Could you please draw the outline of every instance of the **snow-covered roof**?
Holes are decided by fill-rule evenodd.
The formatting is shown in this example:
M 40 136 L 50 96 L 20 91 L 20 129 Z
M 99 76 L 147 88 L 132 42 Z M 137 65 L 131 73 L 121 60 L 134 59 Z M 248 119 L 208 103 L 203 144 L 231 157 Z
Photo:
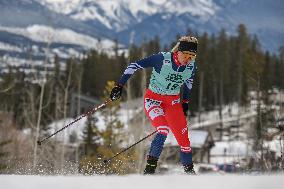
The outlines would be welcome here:
M 246 157 L 252 155 L 251 142 L 252 141 L 247 141 L 241 140 L 243 141 L 228 141 L 214 142 L 215 146 L 211 149 L 210 154 L 210 163 L 214 163 L 218 164 L 223 163 L 227 163 L 240 162 Z
M 205 143 L 209 133 L 207 131 L 195 130 L 191 130 L 193 131 L 189 131 L 189 138 L 191 142 L 191 146 L 194 147 L 198 147 L 198 148 L 202 147 Z
M 264 141 L 264 147 L 265 147 L 272 151 L 276 152 L 277 157 L 278 156 L 281 156 L 281 151 L 283 151 L 284 150 L 283 145 L 283 141 L 279 140 L 279 137 L 281 136 L 278 137 L 271 141 Z M 282 143 L 282 147 L 281 145 Z
M 249 151 L 251 151 L 250 146 L 252 146 L 245 141 L 222 141 L 220 142 L 214 142 L 215 146 L 211 149 L 210 154 L 213 156 L 246 156 Z

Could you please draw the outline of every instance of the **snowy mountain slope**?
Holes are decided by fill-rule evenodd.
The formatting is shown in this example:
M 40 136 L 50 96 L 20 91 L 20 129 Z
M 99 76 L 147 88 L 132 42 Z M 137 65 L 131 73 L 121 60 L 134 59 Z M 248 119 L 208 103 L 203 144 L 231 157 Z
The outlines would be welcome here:
M 198 0 L 200 1 L 192 0 L 182 0 L 178 1 L 170 0 L 138 0 L 134 1 L 124 0 L 95 0 L 97 1 L 91 0 L 37 0 L 40 4 L 47 6 L 50 10 L 54 10 L 59 13 L 62 13 L 67 15 L 69 14 L 82 11 L 91 7 L 100 7 L 100 9 L 107 13 L 111 11 L 116 12 L 120 9 L 127 8 L 135 18 L 139 18 L 139 13 L 143 12 L 150 15 L 160 12 L 167 11 L 165 12 L 179 13 L 190 12 L 194 15 L 204 16 L 208 16 L 208 13 L 212 15 L 217 7 L 212 0 Z M 110 18 L 114 18 L 121 15 L 117 14 L 112 14 L 114 15 L 110 15 Z M 94 15 L 91 17 L 95 19 L 97 15 L 93 11 Z M 85 18 L 78 18 L 81 19 Z
M 15 56 L 24 57 L 27 49 L 35 45 L 37 49 L 41 49 L 50 33 L 53 37 L 53 43 L 61 44 L 59 49 L 54 50 L 67 58 L 70 46 L 78 52 L 84 51 L 96 46 L 96 42 L 99 38 L 107 48 L 111 45 L 111 40 L 118 39 L 121 44 L 128 45 L 132 34 L 134 43 L 140 43 L 144 39 L 151 39 L 156 36 L 159 36 L 162 45 L 171 43 L 175 38 L 177 34 L 185 34 L 188 29 L 201 33 L 206 32 L 210 34 L 218 32 L 221 28 L 225 28 L 229 34 L 235 34 L 238 23 L 245 23 L 250 34 L 257 34 L 263 49 L 276 53 L 280 45 L 284 44 L 284 26 L 281 21 L 284 19 L 284 4 L 282 0 L 268 1 L 270 0 L 252 0 L 250 1 L 240 0 L 137 0 L 133 1 L 129 0 L 0 0 L 0 42 L 3 44 L 0 50 L 0 55 Z M 35 55 L 41 58 L 42 55 Z
M 84 22 L 77 21 L 69 17 L 62 14 L 59 14 L 55 12 L 50 10 L 44 6 L 43 6 L 34 0 L 0 0 L 0 20 L 1 26 L 12 27 L 27 27 L 30 25 L 44 25 L 56 28 L 67 28 L 76 32 L 83 33 L 87 34 L 94 37 L 103 37 L 107 32 L 100 33 L 100 32 L 96 27 L 92 27 L 87 24 L 83 23 Z
M 0 25 L 0 31 L 4 31 L 15 34 L 21 35 L 26 37 L 34 41 L 47 43 L 49 41 L 53 43 L 55 42 L 59 43 L 68 44 L 73 44 L 89 48 L 95 48 L 98 44 L 98 39 L 94 38 L 90 36 L 81 34 L 69 29 L 63 28 L 54 28 L 44 25 L 31 25 L 25 28 L 9 27 L 1 27 Z M 106 40 L 102 40 L 103 46 L 106 48 L 110 48 L 112 44 L 114 43 L 107 39 Z
M 0 32 L 0 39 L 1 43 L 5 45 L 5 46 L 10 48 L 0 48 L 0 54 L 3 58 L 2 59 L 1 64 L 10 64 L 13 62 L 9 62 L 15 58 L 20 59 L 28 59 L 31 61 L 44 60 L 46 55 L 46 50 L 47 44 L 45 38 L 40 38 L 40 34 L 34 35 L 30 34 L 27 30 L 23 29 L 9 28 L 5 28 L 1 27 Z M 68 42 L 60 40 L 57 43 L 54 39 L 53 42 L 50 46 L 50 51 L 54 53 L 58 54 L 59 58 L 64 59 L 68 58 L 70 56 L 76 56 L 87 49 L 81 46 L 77 43 L 78 44 L 73 44 L 68 41 Z M 28 61 L 20 61 L 24 63 Z M 37 41 L 37 37 L 40 39 Z
M 134 43 L 139 43 L 144 38 L 150 39 L 157 35 L 160 37 L 163 44 L 168 43 L 169 40 L 174 40 L 177 33 L 184 34 L 188 28 L 199 32 L 216 33 L 223 27 L 231 34 L 236 33 L 236 28 L 238 24 L 243 23 L 248 27 L 248 31 L 252 34 L 257 34 L 262 40 L 260 40 L 264 49 L 276 52 L 280 44 L 284 44 L 284 25 L 281 24 L 284 17 L 283 8 L 284 10 L 284 3 L 280 0 L 271 1 L 267 0 L 253 0 L 249 1 L 241 0 L 182 0 L 178 1 L 172 0 L 138 0 L 134 1 L 126 0 L 96 0 L 75 0 L 71 1 L 63 0 L 37 0 L 38 2 L 52 10 L 88 24 L 92 25 L 109 32 L 114 36 L 118 37 L 121 42 L 125 44 L 129 42 L 130 33 L 133 32 L 137 34 L 134 38 Z M 143 37 L 138 34 L 143 33 Z
M 44 60 L 45 56 L 46 56 L 45 51 L 47 44 L 47 42 L 51 42 L 50 52 L 58 55 L 60 59 L 64 60 L 71 56 L 78 56 L 84 52 L 91 48 L 95 48 L 99 45 L 103 46 L 103 48 L 108 49 L 113 46 L 113 42 L 109 38 L 105 38 L 108 32 L 106 31 L 102 32 L 98 29 L 80 21 L 77 21 L 67 16 L 60 14 L 48 9 L 34 0 L 4 0 L 0 2 L 0 43 L 1 41 L 0 55 L 4 57 L 1 62 L 1 64 L 11 64 L 13 60 L 27 59 L 32 54 L 32 61 L 40 60 Z M 24 63 L 24 61 L 19 61 Z
M 75 0 L 71 1 L 63 0 L 39 0 L 38 2 L 46 6 L 51 10 L 68 15 L 75 19 L 85 21 L 96 20 L 105 25 L 109 29 L 113 29 L 116 31 L 120 31 L 132 25 L 140 22 L 144 19 L 150 16 L 161 13 L 180 14 L 189 13 L 193 16 L 201 17 L 201 20 L 207 20 L 213 15 L 214 15 L 218 7 L 214 4 L 212 0 L 204 0 L 200 1 L 192 0 L 182 0 L 178 1 L 172 0 L 137 0 L 133 1 L 125 0 L 110 0 L 106 1 L 98 0 L 100 1 L 88 0 Z
M 135 44 L 141 42 L 143 38 L 150 39 L 154 36 L 159 36 L 160 40 L 161 40 L 162 44 L 168 44 L 174 40 L 177 34 L 185 34 L 189 28 L 194 28 L 194 31 L 204 32 L 207 31 L 217 31 L 216 26 L 207 21 L 201 22 L 197 19 L 188 14 L 172 15 L 168 13 L 160 13 L 149 17 L 142 22 L 130 27 L 126 30 L 119 32 L 117 36 L 120 41 L 124 41 L 124 43 L 128 43 L 131 31 L 134 35 L 133 39 Z
M 46 189 L 87 189 L 91 188 L 100 189 L 100 188 L 107 189 L 133 189 L 134 185 L 136 189 L 157 188 L 169 189 L 178 188 L 219 189 L 269 189 L 267 188 L 279 189 L 283 188 L 284 180 L 282 175 L 275 175 L 271 176 L 265 175 L 261 176 L 233 175 L 214 176 L 210 175 L 196 176 L 181 175 L 173 174 L 174 175 L 162 176 L 142 176 L 138 175 L 118 176 L 36 176 L 28 175 L 30 176 L 16 175 L 0 175 L 1 188 L 6 189 L 39 189 L 37 188 Z
M 6 43 L 0 42 L 0 50 L 12 51 L 17 52 L 21 52 L 22 51 L 19 47 L 11 45 Z

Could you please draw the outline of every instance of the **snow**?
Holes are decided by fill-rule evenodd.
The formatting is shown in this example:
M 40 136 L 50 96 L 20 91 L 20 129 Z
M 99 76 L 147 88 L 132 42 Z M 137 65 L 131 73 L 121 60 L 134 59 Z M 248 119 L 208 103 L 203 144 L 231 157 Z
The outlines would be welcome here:
M 72 18 L 85 21 L 85 20 L 89 20 L 96 19 L 100 21 L 100 22 L 105 24 L 108 27 L 106 28 L 111 28 L 111 24 L 106 18 L 104 15 L 100 15 L 98 12 L 98 8 L 96 7 L 88 7 L 86 8 L 85 8 L 81 10 L 79 10 L 79 12 L 74 15 L 72 15 Z
M 19 47 L 11 45 L 6 43 L 0 42 L 0 50 L 10 51 L 17 52 L 22 52 L 22 51 Z
M 195 130 L 190 130 L 189 133 L 189 137 L 191 142 L 191 146 L 193 147 L 200 148 L 204 143 L 208 135 L 208 133 L 207 131 Z M 171 145 L 174 146 L 178 146 L 178 144 L 172 132 L 170 132 L 167 137 L 167 141 L 166 139 L 165 144 Z
M 42 42 L 57 42 L 69 44 L 73 44 L 82 46 L 90 48 L 94 48 L 98 43 L 98 40 L 86 35 L 80 34 L 68 29 L 62 28 L 53 28 L 48 26 L 40 25 L 32 25 L 25 28 L 16 28 L 0 26 L 0 30 L 22 35 L 31 39 L 35 41 Z
M 84 117 L 82 119 L 71 125 L 66 129 L 65 129 L 61 132 L 60 132 L 56 135 L 55 136 L 56 140 L 63 141 L 63 143 L 68 143 L 69 141 L 69 137 L 72 133 L 76 132 L 74 133 L 78 134 L 78 137 L 82 136 L 82 132 L 86 124 L 87 119 L 88 118 Z M 66 125 L 74 121 L 74 119 L 72 118 L 65 118 L 67 119 L 63 119 L 53 122 L 47 126 L 49 128 L 49 132 L 52 133 L 53 133 L 59 130 L 65 126 Z
M 68 14 L 74 10 L 79 4 L 82 1 L 80 0 L 38 0 L 39 2 L 40 3 L 47 6 L 48 7 L 52 10 L 57 10 L 55 11 L 60 12 L 64 14 Z
M 235 103 L 223 107 L 222 113 L 223 119 L 222 118 L 223 123 L 230 123 L 237 122 L 240 118 L 240 120 L 244 120 L 248 118 L 252 118 L 256 116 L 257 112 L 255 111 L 256 107 L 256 105 L 252 103 L 250 107 L 239 108 L 237 104 Z M 198 116 L 191 118 L 190 123 L 190 128 L 193 129 L 201 129 L 214 125 L 219 125 L 221 120 L 220 120 L 218 111 L 216 109 L 215 111 L 205 112 L 201 114 L 201 120 L 202 121 L 198 122 Z M 240 115 L 238 115 L 239 110 L 240 111 Z
M 36 176 L 28 175 L 30 176 L 18 175 L 1 175 L 0 178 L 1 188 L 4 189 L 73 189 L 90 189 L 92 188 L 97 189 L 101 188 L 106 189 L 139 189 L 152 188 L 171 189 L 176 188 L 215 189 L 266 189 L 270 188 L 277 189 L 283 188 L 284 182 L 283 175 L 272 175 L 274 176 L 266 175 L 257 176 L 239 175 L 214 175 L 216 176 L 208 175 L 197 176 L 179 175 L 172 174 L 174 175 L 158 176 L 146 176 L 138 175 L 116 176 Z
M 128 128 L 128 119 L 130 119 L 138 113 L 142 111 L 142 107 L 139 107 L 140 104 L 143 103 L 142 99 L 135 99 L 137 100 L 132 100 L 128 106 L 126 102 L 121 104 L 121 108 L 119 110 L 119 120 L 123 123 L 125 127 L 124 128 L 126 131 Z M 66 129 L 56 135 L 56 139 L 60 141 L 68 142 L 69 137 L 72 133 L 76 132 L 80 141 L 82 138 L 82 132 L 86 124 L 87 119 L 83 118 Z M 190 130 L 189 133 L 189 137 L 191 141 L 191 146 L 193 147 L 200 148 L 204 143 L 208 135 L 208 131 L 194 130 Z M 55 121 L 48 125 L 48 128 L 50 128 L 49 132 L 52 133 L 60 129 L 66 125 L 74 121 L 74 118 L 67 118 L 61 120 Z M 97 111 L 94 115 L 98 120 L 96 124 L 97 128 L 101 131 L 105 129 L 105 124 L 102 116 L 100 111 Z M 174 146 L 178 146 L 178 144 L 175 138 L 172 133 L 173 132 L 170 132 L 165 143 L 165 144 Z
M 242 140 L 243 141 L 229 141 L 215 142 L 215 146 L 211 149 L 210 154 L 210 162 L 216 164 L 230 163 L 237 162 L 241 162 L 241 160 L 251 155 L 252 151 L 250 141 L 246 141 Z
M 87 122 L 87 119 L 88 118 L 84 117 L 78 121 L 67 128 L 60 132 L 55 136 L 57 141 L 62 141 L 65 143 L 67 143 L 71 134 L 76 133 L 78 137 L 79 140 L 82 140 L 83 133 L 82 133 L 85 127 Z M 125 109 L 125 105 L 126 104 L 122 104 L 124 107 L 119 110 L 119 120 L 123 123 L 125 127 L 124 126 L 125 131 L 128 127 L 128 119 L 134 116 L 136 113 L 141 111 L 141 108 L 130 109 L 130 110 Z M 74 121 L 76 118 L 65 118 L 67 119 L 63 119 L 55 121 L 48 125 L 47 128 L 49 128 L 49 133 L 53 133 L 62 128 L 68 124 Z M 102 116 L 100 111 L 98 111 L 94 113 L 94 118 L 95 116 L 98 120 L 96 124 L 98 130 L 102 131 L 106 128 L 105 123 Z M 80 115 L 77 116 L 80 117 Z
M 189 131 L 189 138 L 191 142 L 191 146 L 193 147 L 197 147 L 201 148 L 204 144 L 207 138 L 208 134 L 208 132 L 206 131 L 202 131 L 193 130 Z
M 113 48 L 114 42 L 108 39 L 103 38 L 99 40 L 90 36 L 78 33 L 72 30 L 64 28 L 55 28 L 43 25 L 31 25 L 25 28 L 10 27 L 0 26 L 0 31 L 3 31 L 23 36 L 28 38 L 36 42 L 51 43 L 60 43 L 64 44 L 77 45 L 82 47 L 81 50 L 78 46 L 78 49 L 70 47 L 68 48 L 61 47 L 57 48 L 53 48 L 49 49 L 50 53 L 48 55 L 51 61 L 56 53 L 60 58 L 67 59 L 71 57 L 81 57 L 83 56 L 82 52 L 83 50 L 87 51 L 89 49 L 99 49 L 107 52 L 111 50 L 111 53 L 115 53 L 111 49 Z M 26 47 L 22 47 L 22 48 L 5 43 L 0 42 L 0 50 L 6 50 L 16 52 L 23 52 L 31 50 Z M 32 48 L 34 55 L 45 56 L 47 55 L 42 52 L 48 52 L 47 48 L 43 48 L 33 45 Z M 6 62 L 10 65 L 17 61 L 9 61 L 14 57 L 10 57 Z M 20 60 L 21 58 L 17 59 L 22 62 L 27 60 L 24 59 Z M 119 44 L 120 48 L 123 46 Z
M 214 15 L 215 15 L 219 8 L 214 2 L 213 0 L 182 0 L 178 1 L 174 0 L 137 0 L 133 1 L 129 0 L 64 0 L 38 0 L 39 3 L 46 6 L 51 10 L 55 11 L 62 14 L 65 14 L 75 19 L 84 21 L 91 20 L 98 20 L 108 28 L 113 29 L 120 31 L 128 25 L 139 22 L 148 16 L 151 16 L 158 13 L 174 13 L 178 15 L 185 13 L 189 13 L 194 16 L 197 16 L 201 18 L 201 20 L 207 20 Z
M 279 139 L 279 135 L 278 137 L 271 141 L 264 141 L 264 147 L 265 147 L 275 152 L 277 156 L 281 157 L 281 152 L 282 152 L 284 148 L 283 144 L 283 140 L 281 143 L 280 137 Z

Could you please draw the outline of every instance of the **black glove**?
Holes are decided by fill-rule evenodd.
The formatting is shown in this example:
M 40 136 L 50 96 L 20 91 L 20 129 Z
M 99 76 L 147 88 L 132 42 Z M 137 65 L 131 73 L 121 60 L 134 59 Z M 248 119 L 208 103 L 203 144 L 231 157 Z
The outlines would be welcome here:
M 186 115 L 187 117 L 188 113 L 189 108 L 188 103 L 182 103 L 182 106 L 185 117 Z
M 122 93 L 123 86 L 119 85 L 116 85 L 112 90 L 110 95 L 110 99 L 113 101 L 119 99 L 121 97 Z

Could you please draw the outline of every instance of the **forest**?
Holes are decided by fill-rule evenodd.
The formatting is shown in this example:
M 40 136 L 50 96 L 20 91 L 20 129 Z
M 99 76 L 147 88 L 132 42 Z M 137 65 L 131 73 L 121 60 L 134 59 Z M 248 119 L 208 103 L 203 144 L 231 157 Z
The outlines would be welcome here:
M 112 50 L 105 51 L 99 48 L 90 49 L 82 58 L 76 57 L 69 58 L 63 67 L 57 55 L 51 62 L 45 60 L 42 64 L 52 64 L 54 69 L 42 78 L 40 74 L 22 72 L 20 69 L 10 67 L 10 72 L 1 75 L 0 90 L 0 173 L 19 173 L 56 174 L 58 170 L 76 171 L 87 174 L 97 173 L 120 174 L 135 172 L 136 162 L 139 152 L 133 149 L 119 158 L 115 164 L 102 171 L 99 159 L 113 155 L 122 149 L 122 141 L 129 134 L 123 129 L 124 125 L 119 121 L 117 113 L 121 102 L 142 97 L 144 90 L 147 86 L 152 69 L 144 71 L 138 70 L 128 82 L 123 93 L 123 98 L 119 101 L 115 102 L 101 111 L 101 115 L 105 121 L 105 130 L 98 130 L 96 126 L 97 119 L 94 115 L 89 117 L 83 133 L 83 140 L 78 144 L 78 136 L 74 133 L 67 144 L 53 139 L 43 147 L 37 146 L 36 141 L 41 137 L 47 136 L 49 132 L 48 125 L 54 121 L 70 118 L 71 94 L 75 93 L 98 99 L 102 102 L 107 99 L 111 89 L 118 80 L 129 63 L 163 51 L 170 51 L 177 41 L 171 41 L 166 45 L 161 45 L 158 35 L 150 40 L 145 39 L 142 44 L 130 44 L 129 50 L 120 51 L 118 43 L 114 38 L 115 44 Z M 195 116 L 199 113 L 214 110 L 221 110 L 224 105 L 237 102 L 239 106 L 246 106 L 252 97 L 251 93 L 257 94 L 256 98 L 260 100 L 265 104 L 269 104 L 269 95 L 284 90 L 284 46 L 280 47 L 278 52 L 264 51 L 260 45 L 261 40 L 255 35 L 250 35 L 245 25 L 241 24 L 236 29 L 235 35 L 230 35 L 222 28 L 217 35 L 205 33 L 199 34 L 189 29 L 186 35 L 192 35 L 198 37 L 197 71 L 193 84 L 190 100 L 190 116 Z M 76 155 L 71 144 L 78 145 Z M 267 120 L 261 123 L 271 122 L 271 117 Z M 79 108 L 78 115 L 82 113 Z M 262 137 L 261 133 L 257 136 Z

